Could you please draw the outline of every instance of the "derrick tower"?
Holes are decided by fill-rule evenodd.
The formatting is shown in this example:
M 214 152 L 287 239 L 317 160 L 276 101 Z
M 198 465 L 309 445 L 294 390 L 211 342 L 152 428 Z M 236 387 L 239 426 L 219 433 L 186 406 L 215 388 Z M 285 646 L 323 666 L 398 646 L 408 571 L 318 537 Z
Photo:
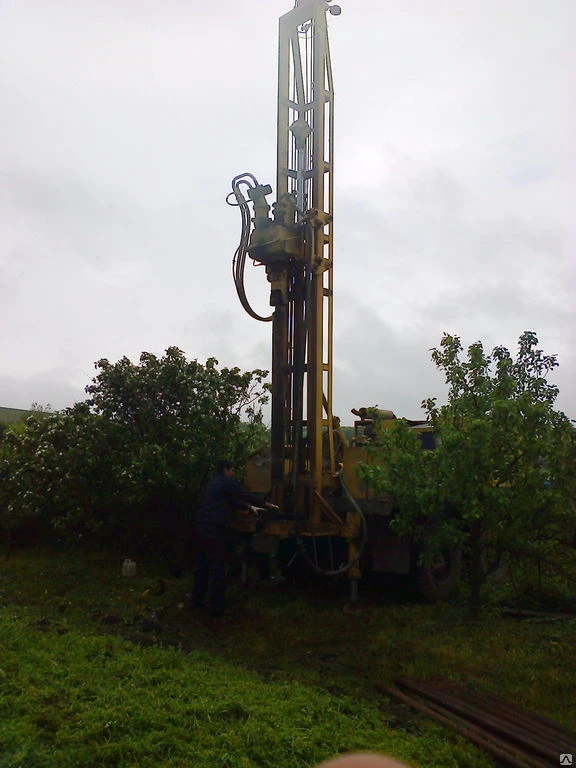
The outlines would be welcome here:
M 233 262 L 236 287 L 243 306 L 255 319 L 272 322 L 271 489 L 273 499 L 286 512 L 307 518 L 312 525 L 320 525 L 322 516 L 335 517 L 327 500 L 335 487 L 337 470 L 332 409 L 333 329 L 333 122 L 334 94 L 326 15 L 339 15 L 341 8 L 323 0 L 301 0 L 279 21 L 276 202 L 270 206 L 266 198 L 273 192 L 269 185 L 262 185 L 250 174 L 237 175 L 232 182 L 234 199 L 241 209 L 243 224 L 242 237 Z M 270 286 L 271 316 L 263 317 L 252 309 L 244 288 L 244 270 L 247 256 L 265 269 Z

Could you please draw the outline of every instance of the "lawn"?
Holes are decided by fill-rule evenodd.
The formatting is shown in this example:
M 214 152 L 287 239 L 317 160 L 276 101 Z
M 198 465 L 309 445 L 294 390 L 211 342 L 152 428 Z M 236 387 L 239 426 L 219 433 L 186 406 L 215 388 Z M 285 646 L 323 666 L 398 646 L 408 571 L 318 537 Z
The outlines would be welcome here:
M 121 557 L 53 549 L 17 551 L 0 563 L 0 768 L 25 768 L 116 766 L 291 768 L 312 766 L 331 755 L 352 750 L 380 750 L 422 768 L 488 768 L 494 761 L 462 738 L 400 704 L 377 694 L 374 685 L 390 683 L 398 674 L 433 680 L 445 678 L 494 692 L 571 727 L 576 707 L 576 621 L 521 620 L 493 615 L 477 623 L 468 622 L 460 604 L 431 606 L 396 600 L 390 591 L 365 590 L 361 615 L 344 613 L 345 585 L 282 588 L 254 583 L 249 590 L 233 584 L 229 598 L 237 616 L 218 622 L 181 609 L 189 579 L 168 579 L 161 563 L 139 564 L 136 578 L 121 577 Z

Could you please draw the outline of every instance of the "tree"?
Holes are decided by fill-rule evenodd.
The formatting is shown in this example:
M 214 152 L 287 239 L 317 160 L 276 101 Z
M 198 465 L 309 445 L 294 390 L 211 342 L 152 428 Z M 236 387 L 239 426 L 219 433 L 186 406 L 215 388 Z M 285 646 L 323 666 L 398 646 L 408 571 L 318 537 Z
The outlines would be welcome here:
M 465 360 L 460 337 L 444 334 L 439 348 L 432 350 L 432 360 L 444 374 L 449 388 L 447 405 L 438 406 L 435 397 L 421 403 L 434 430 L 436 450 L 422 451 L 418 434 L 402 419 L 390 429 L 379 430 L 376 463 L 361 470 L 369 484 L 379 492 L 391 492 L 399 507 L 392 525 L 399 534 L 411 536 L 424 544 L 430 557 L 447 546 L 460 546 L 468 553 L 470 565 L 470 609 L 475 615 L 480 609 L 482 587 L 492 565 L 500 562 L 501 558 L 540 557 L 552 561 L 575 524 L 575 431 L 566 416 L 553 408 L 559 391 L 546 377 L 558 364 L 555 356 L 546 355 L 537 348 L 538 339 L 532 331 L 521 335 L 515 358 L 501 345 L 488 355 L 479 341 L 469 346 Z
M 21 529 L 34 518 L 36 533 L 40 526 L 40 512 L 32 502 L 35 496 L 37 476 L 37 462 L 44 460 L 41 454 L 37 455 L 37 441 L 27 439 L 32 423 L 36 421 L 36 417 L 29 417 L 25 420 L 21 420 L 7 425 L 0 432 L 0 524 L 5 538 L 7 555 L 10 554 L 13 530 Z
M 261 407 L 267 399 L 266 371 L 241 372 L 239 368 L 220 368 L 213 357 L 204 365 L 195 360 L 187 361 L 181 350 L 171 346 L 162 357 L 143 352 L 137 365 L 125 357 L 113 364 L 104 358 L 96 363 L 97 374 L 87 389 L 88 399 L 61 413 L 30 417 L 23 432 L 13 435 L 4 468 L 11 507 L 17 514 L 34 514 L 47 517 L 59 529 L 72 535 L 96 535 L 101 542 L 123 543 L 135 548 L 147 542 L 180 556 L 185 532 L 204 486 L 218 459 L 230 458 L 241 464 L 263 431 Z

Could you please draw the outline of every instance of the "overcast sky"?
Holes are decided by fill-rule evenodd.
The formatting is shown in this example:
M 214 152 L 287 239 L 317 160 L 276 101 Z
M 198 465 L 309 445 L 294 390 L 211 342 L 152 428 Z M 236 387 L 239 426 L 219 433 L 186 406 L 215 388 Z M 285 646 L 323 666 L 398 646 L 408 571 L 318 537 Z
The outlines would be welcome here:
M 230 264 L 241 231 L 238 211 L 224 204 L 233 175 L 251 170 L 262 183 L 275 183 L 277 19 L 293 6 L 291 0 L 197 2 L 189 0 L 0 0 L 0 316 L 2 327 L 0 406 L 28 408 L 33 401 L 61 408 L 83 398 L 97 359 L 137 358 L 142 350 L 158 353 L 175 344 L 191 358 L 217 357 L 222 364 L 270 368 L 270 326 L 248 318 L 236 298 Z M 465 345 L 476 341 L 513 348 L 523 330 L 536 330 L 544 352 L 558 354 L 559 407 L 576 419 L 575 289 L 576 199 L 576 2 L 569 0 L 342 0 L 342 16 L 329 18 L 336 98 L 335 195 L 335 413 L 351 424 L 350 408 L 374 404 L 417 419 L 422 398 L 444 394 L 443 380 L 430 361 L 430 348 L 438 344 L 444 331 L 460 335 Z M 250 270 L 249 290 L 255 307 L 266 312 L 269 290 L 262 270 Z

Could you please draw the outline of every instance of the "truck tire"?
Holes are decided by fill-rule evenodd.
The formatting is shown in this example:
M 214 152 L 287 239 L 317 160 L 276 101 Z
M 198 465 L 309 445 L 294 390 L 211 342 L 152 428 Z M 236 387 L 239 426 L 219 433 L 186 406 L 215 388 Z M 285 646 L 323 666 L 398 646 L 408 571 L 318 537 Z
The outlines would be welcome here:
M 506 578 L 508 574 L 508 566 L 502 554 L 484 550 L 482 554 L 482 567 L 484 578 L 489 582 L 497 584 L 502 583 Z
M 434 602 L 447 599 L 453 592 L 460 580 L 462 569 L 462 562 L 461 553 L 458 548 L 443 550 L 429 565 L 416 565 L 416 571 L 419 585 L 420 593 L 427 601 Z

